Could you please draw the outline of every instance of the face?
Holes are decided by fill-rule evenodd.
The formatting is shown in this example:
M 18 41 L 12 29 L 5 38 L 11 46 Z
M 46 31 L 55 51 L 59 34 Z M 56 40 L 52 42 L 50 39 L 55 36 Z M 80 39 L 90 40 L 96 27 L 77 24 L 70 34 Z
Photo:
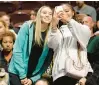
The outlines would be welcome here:
M 6 23 L 9 27 L 10 23 L 10 18 L 9 17 L 5 15 L 6 16 L 2 16 L 1 19 L 6 22 Z
M 39 81 L 34 85 L 48 85 L 47 82 L 43 81 Z
M 84 3 L 84 1 L 76 1 L 76 3 L 78 7 L 82 7 Z
M 11 36 L 5 36 L 4 38 L 3 36 L 2 45 L 3 49 L 6 51 L 11 51 L 13 47 L 13 40 Z
M 92 29 L 94 25 L 94 22 L 93 22 L 91 17 L 84 17 L 83 20 L 83 24 L 87 25 L 90 29 Z
M 46 23 L 49 24 L 51 22 L 52 18 L 52 10 L 48 7 L 44 7 L 41 11 L 40 17 L 41 15 L 41 21 L 42 23 Z
M 0 22 L 0 41 L 2 37 L 2 36 L 5 32 L 6 29 L 2 22 Z
M 62 5 L 62 6 L 64 10 L 64 15 L 68 15 L 67 16 L 72 18 L 74 15 L 74 13 L 72 9 L 67 5 Z M 60 20 L 63 22 L 64 22 L 62 19 Z
M 36 18 L 36 14 L 35 11 L 31 11 L 30 15 L 30 19 L 33 20 L 37 19 Z

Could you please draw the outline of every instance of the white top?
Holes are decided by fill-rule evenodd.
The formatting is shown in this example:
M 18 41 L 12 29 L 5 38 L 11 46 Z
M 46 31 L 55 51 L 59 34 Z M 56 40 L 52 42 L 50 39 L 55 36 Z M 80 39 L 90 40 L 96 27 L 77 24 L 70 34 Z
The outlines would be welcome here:
M 77 42 L 78 40 L 83 50 L 81 52 L 81 56 L 83 64 L 86 64 L 86 62 L 89 63 L 87 59 L 87 50 L 86 48 L 91 35 L 91 32 L 89 28 L 88 27 L 88 26 L 83 25 L 79 23 L 72 19 L 71 19 L 69 23 L 67 24 L 69 25 L 62 25 L 60 28 L 60 32 L 58 29 L 53 31 L 52 29 L 49 33 L 48 40 L 48 46 L 54 50 L 54 64 L 52 72 L 53 80 L 55 80 L 60 77 L 66 75 L 65 67 L 65 63 L 66 59 L 68 56 L 69 55 L 75 62 L 79 59 L 73 59 L 73 56 L 78 56 L 77 51 Z M 92 72 L 92 68 L 91 68 L 90 64 L 88 64 L 89 66 L 89 72 Z M 84 56 L 86 57 L 83 57 Z

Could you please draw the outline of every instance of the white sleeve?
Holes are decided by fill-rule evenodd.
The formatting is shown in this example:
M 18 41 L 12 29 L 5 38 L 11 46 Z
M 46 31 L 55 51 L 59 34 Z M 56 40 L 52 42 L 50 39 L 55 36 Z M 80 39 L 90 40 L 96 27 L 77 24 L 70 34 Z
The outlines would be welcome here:
M 91 36 L 91 32 L 88 26 L 84 25 L 83 25 L 79 23 L 73 19 L 71 19 L 68 24 L 68 26 L 72 34 L 77 40 L 80 44 L 83 49 L 86 49 L 88 42 Z
M 53 49 L 55 52 L 55 48 L 56 50 L 57 48 L 61 42 L 62 35 L 61 34 L 59 30 L 58 29 L 54 31 L 52 30 L 51 29 L 48 35 L 48 47 L 49 47 Z
M 92 72 L 93 74 L 93 70 L 89 62 L 88 61 L 89 67 L 89 71 L 87 72 Z

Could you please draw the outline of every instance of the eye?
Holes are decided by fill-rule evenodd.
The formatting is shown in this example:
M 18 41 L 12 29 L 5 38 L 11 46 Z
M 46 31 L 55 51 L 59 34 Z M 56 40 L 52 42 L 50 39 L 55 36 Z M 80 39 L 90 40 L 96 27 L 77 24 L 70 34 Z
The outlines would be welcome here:
M 44 14 L 46 14 L 45 10 L 43 13 Z
M 52 15 L 52 13 L 49 13 L 49 15 Z
M 69 12 L 67 9 L 65 12 Z
M 13 43 L 11 40 L 9 43 Z
M 7 43 L 7 41 L 3 41 L 3 43 Z

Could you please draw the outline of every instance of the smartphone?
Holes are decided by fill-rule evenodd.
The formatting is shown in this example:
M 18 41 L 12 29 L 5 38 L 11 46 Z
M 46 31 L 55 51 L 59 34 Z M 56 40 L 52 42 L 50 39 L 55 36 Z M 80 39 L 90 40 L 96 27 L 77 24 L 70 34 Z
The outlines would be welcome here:
M 56 13 L 64 11 L 63 7 L 61 6 L 56 6 L 55 9 Z

